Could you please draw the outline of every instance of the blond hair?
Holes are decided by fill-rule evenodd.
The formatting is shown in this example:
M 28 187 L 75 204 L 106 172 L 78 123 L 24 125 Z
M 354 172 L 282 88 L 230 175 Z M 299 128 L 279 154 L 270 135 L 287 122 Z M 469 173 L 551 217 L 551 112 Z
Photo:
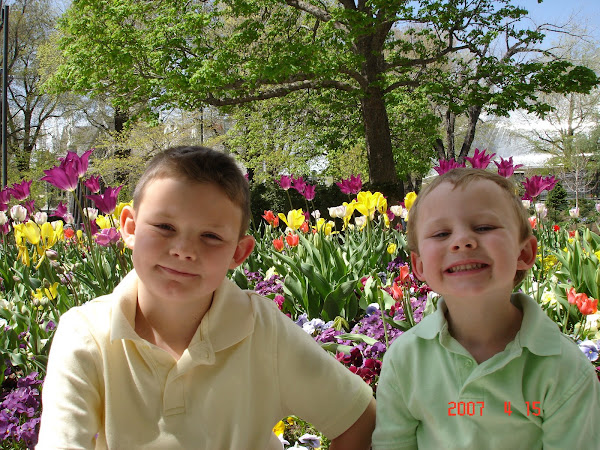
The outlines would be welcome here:
M 512 181 L 495 173 L 480 169 L 468 168 L 456 168 L 435 178 L 422 189 L 412 206 L 409 213 L 409 218 L 407 226 L 407 241 L 409 250 L 418 254 L 418 239 L 417 232 L 419 217 L 419 206 L 422 202 L 436 187 L 445 182 L 451 183 L 455 188 L 467 185 L 474 181 L 483 180 L 491 181 L 500 187 L 506 194 L 515 213 L 519 230 L 519 236 L 521 243 L 532 235 L 532 229 L 528 219 L 529 215 L 522 202 L 516 194 L 516 187 Z M 517 270 L 514 282 L 515 286 L 523 280 L 527 272 L 526 270 Z

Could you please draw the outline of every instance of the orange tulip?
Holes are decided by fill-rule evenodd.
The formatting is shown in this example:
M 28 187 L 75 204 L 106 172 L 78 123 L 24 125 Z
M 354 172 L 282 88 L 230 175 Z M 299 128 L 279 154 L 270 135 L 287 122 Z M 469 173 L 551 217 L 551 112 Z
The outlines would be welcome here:
M 282 251 L 284 247 L 283 237 L 279 237 L 281 238 L 274 239 L 273 242 L 274 247 L 276 251 Z
M 299 242 L 299 236 L 295 234 L 288 234 L 286 237 L 286 241 L 289 246 L 292 247 L 298 246 Z

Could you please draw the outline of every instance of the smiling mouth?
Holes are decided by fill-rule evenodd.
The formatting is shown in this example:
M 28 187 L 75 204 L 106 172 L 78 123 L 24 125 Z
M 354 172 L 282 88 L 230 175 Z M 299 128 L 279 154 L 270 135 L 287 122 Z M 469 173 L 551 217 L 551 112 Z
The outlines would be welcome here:
M 487 264 L 479 263 L 473 263 L 471 264 L 467 264 L 454 266 L 448 269 L 447 268 L 447 272 L 452 273 L 462 272 L 475 270 L 484 268 L 488 266 Z

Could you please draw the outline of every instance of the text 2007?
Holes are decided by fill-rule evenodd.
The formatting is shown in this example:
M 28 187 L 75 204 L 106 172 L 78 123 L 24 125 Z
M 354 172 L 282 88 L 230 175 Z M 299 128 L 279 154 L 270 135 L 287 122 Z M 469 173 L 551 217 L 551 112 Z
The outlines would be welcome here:
M 451 416 L 462 416 L 466 415 L 473 416 L 478 412 L 481 417 L 484 407 L 484 401 L 479 401 L 477 402 L 449 402 L 448 415 Z

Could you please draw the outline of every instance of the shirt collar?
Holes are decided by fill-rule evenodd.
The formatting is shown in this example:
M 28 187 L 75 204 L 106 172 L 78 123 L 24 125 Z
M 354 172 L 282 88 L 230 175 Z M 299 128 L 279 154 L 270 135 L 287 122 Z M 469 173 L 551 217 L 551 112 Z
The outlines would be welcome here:
M 555 324 L 532 298 L 522 293 L 511 294 L 511 302 L 523 311 L 523 318 L 520 330 L 515 337 L 514 342 L 523 348 L 528 348 L 530 352 L 540 356 L 556 355 L 560 353 L 560 333 Z M 416 336 L 430 340 L 447 333 L 447 322 L 445 315 L 447 308 L 444 301 L 441 297 L 438 302 L 436 311 L 423 319 L 412 331 Z
M 190 344 L 189 350 L 193 353 L 193 348 L 202 347 L 203 351 L 208 347 L 212 350 L 210 353 L 222 350 L 236 344 L 252 333 L 254 329 L 254 311 L 248 293 L 242 290 L 234 283 L 226 278 L 215 291 L 210 309 L 208 310 Z M 111 322 L 111 341 L 120 339 L 141 340 L 135 331 L 135 316 L 137 303 L 138 281 L 137 275 L 133 269 L 119 284 L 114 291 L 115 300 Z

